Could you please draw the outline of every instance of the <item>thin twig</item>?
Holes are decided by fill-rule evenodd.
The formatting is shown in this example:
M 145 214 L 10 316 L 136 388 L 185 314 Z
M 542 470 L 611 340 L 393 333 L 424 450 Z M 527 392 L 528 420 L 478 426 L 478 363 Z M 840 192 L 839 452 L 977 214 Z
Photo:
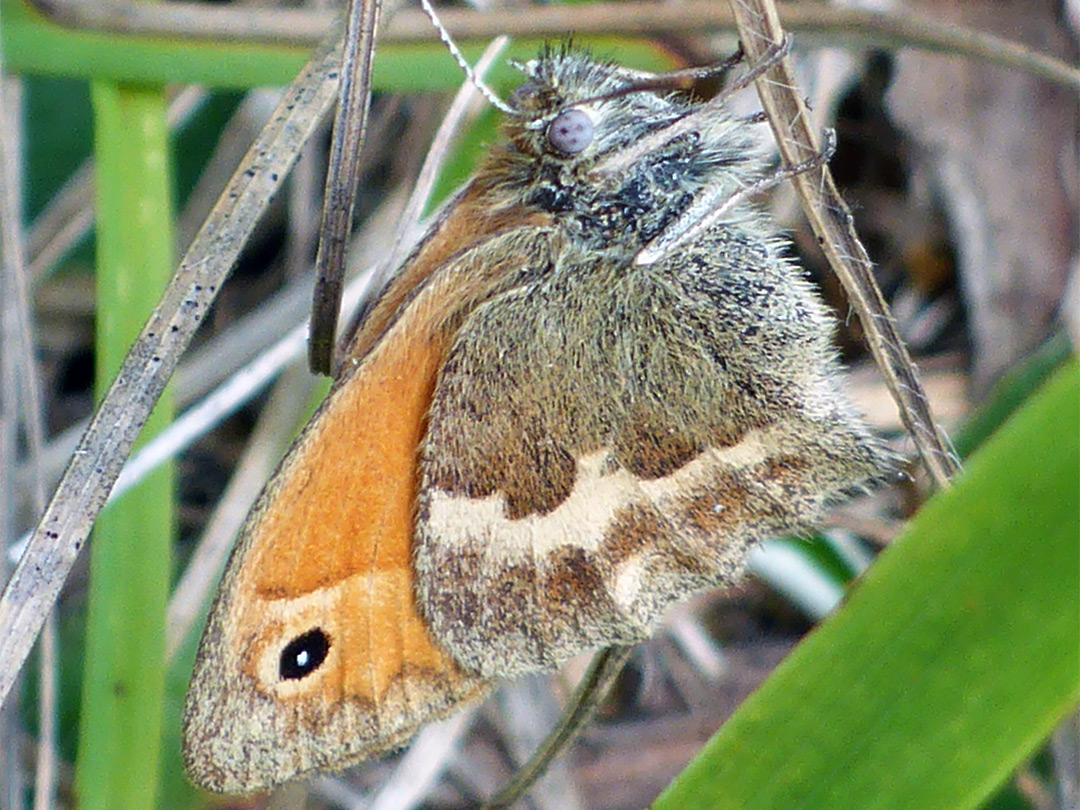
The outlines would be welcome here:
M 345 264 L 360 173 L 360 155 L 364 142 L 370 103 L 372 66 L 382 0 L 349 0 L 344 48 L 341 66 L 341 87 L 332 136 L 321 219 L 309 344 L 309 366 L 314 373 L 329 375 L 336 371 L 334 354 L 336 333 L 344 284 Z
M 12 231 L 12 216 L 0 210 L 0 536 L 7 537 L 16 526 L 15 491 L 11 474 L 17 456 L 19 415 L 18 394 L 18 371 L 15 350 L 18 331 L 15 308 L 9 288 L 13 286 L 9 279 L 13 274 L 8 272 L 10 244 L 18 238 Z M 22 806 L 22 773 L 18 757 L 19 721 L 17 704 L 0 708 L 0 810 L 13 810 Z M 12 131 L 4 99 L 0 96 L 0 153 L 8 152 L 5 134 Z M 6 560 L 0 560 L 0 579 L 6 580 L 10 570 Z M 5 192 L 7 184 L 0 180 L 0 195 Z M 6 156 L 0 154 L 0 164 L 7 164 Z M 0 93 L 4 84 L 0 78 Z
M 502 745 L 515 768 L 526 761 L 543 742 L 566 709 L 564 702 L 553 690 L 552 677 L 546 673 L 538 673 L 517 679 L 499 688 L 493 696 L 491 711 Z M 529 792 L 529 804 L 533 810 L 585 810 L 571 767 L 564 758 L 552 762 Z M 490 789 L 483 791 L 483 796 L 494 791 Z
M 1026 72 L 1069 87 L 1080 88 L 1080 70 L 1062 60 L 1000 37 L 947 22 L 890 12 L 808 2 L 785 3 L 783 21 L 788 30 L 813 37 L 818 44 L 856 48 L 915 49 L 960 55 Z M 178 36 L 210 40 L 311 46 L 321 39 L 336 19 L 332 14 L 291 9 L 236 8 L 187 2 L 161 2 L 150 4 L 120 0 L 104 3 L 81 0 L 32 0 L 36 11 L 58 24 L 111 33 L 153 36 Z M 696 34 L 736 28 L 730 9 L 711 0 L 689 0 L 680 3 L 640 2 L 534 6 L 501 13 L 449 8 L 439 12 L 448 32 L 460 42 L 488 40 L 499 34 L 519 38 L 563 36 L 570 30 L 578 36 L 617 34 Z M 404 10 L 389 21 L 380 40 L 385 43 L 435 42 L 439 36 L 419 10 Z
M 597 710 L 601 702 L 632 653 L 633 646 L 610 646 L 595 655 L 585 675 L 572 696 L 560 721 L 526 764 L 516 772 L 514 776 L 485 806 L 485 810 L 507 810 L 541 777 L 551 762 L 565 750 L 567 746 Z
M 336 37 L 319 48 L 286 93 L 269 126 L 261 134 L 238 169 L 223 198 L 200 231 L 105 396 L 0 599 L 0 702 L 5 700 L 100 511 L 143 424 L 238 256 L 256 221 L 279 188 L 302 147 L 336 95 L 341 40 Z
M 25 427 L 27 454 L 33 474 L 33 515 L 40 515 L 44 511 L 46 498 L 41 462 L 44 439 L 44 412 L 38 368 L 34 359 L 32 316 L 28 287 L 22 215 L 23 208 L 20 127 L 11 124 L 21 118 L 23 95 L 21 82 L 0 75 L 0 184 L 0 220 L 2 227 L 3 294 L 0 298 L 5 309 L 5 315 L 14 321 L 14 339 L 5 347 L 11 354 L 7 360 L 20 370 L 18 377 L 22 401 L 22 423 Z M 34 810 L 48 810 L 52 805 L 56 790 L 57 654 L 57 631 L 54 611 L 49 611 L 39 649 L 38 734 L 34 802 Z M 7 762 L 8 767 L 17 768 L 17 762 Z M 14 723 L 4 731 L 14 733 Z M 8 718 L 16 722 L 16 715 L 11 713 Z
M 450 105 L 433 138 L 395 233 L 393 247 L 384 260 L 380 262 L 371 283 L 373 290 L 380 290 L 391 273 L 396 270 L 416 241 L 421 217 L 429 202 L 440 172 L 448 157 L 455 137 L 462 127 L 471 108 L 476 102 L 480 90 L 469 81 L 463 83 Z M 487 48 L 478 61 L 473 72 L 482 79 L 509 43 L 507 37 L 497 37 Z M 354 322 L 346 332 L 344 339 L 347 343 L 354 329 L 358 324 Z
M 958 469 L 958 463 L 933 416 L 913 363 L 873 277 L 870 259 L 854 231 L 852 215 L 835 186 L 827 165 L 791 178 L 806 214 L 830 265 L 847 292 L 852 306 L 864 327 L 870 349 L 900 409 L 901 416 L 935 484 L 944 488 Z M 802 97 L 797 91 L 794 75 L 787 57 L 778 61 L 756 82 L 761 103 L 768 117 L 779 151 L 786 165 L 797 166 L 821 152 L 821 148 Z M 784 36 L 772 0 L 730 0 L 739 25 L 742 46 L 752 64 L 765 56 Z
M 255 88 L 244 96 L 219 134 L 213 149 L 201 168 L 197 179 L 176 219 L 174 228 L 178 254 L 187 249 L 192 239 L 219 198 L 227 181 L 245 154 L 255 134 L 262 129 L 281 99 L 282 88 Z M 171 129 L 173 104 L 169 106 L 169 116 Z
M 293 280 L 253 310 L 216 333 L 197 348 L 185 353 L 170 382 L 177 409 L 184 409 L 198 401 L 258 355 L 268 345 L 306 318 L 310 302 L 311 276 Z M 88 159 L 68 180 L 30 227 L 27 240 L 28 282 L 31 290 L 53 266 L 87 234 L 93 223 L 93 161 Z M 235 120 L 257 117 L 262 128 L 284 90 L 261 90 L 247 94 L 216 146 L 203 178 L 219 168 L 218 176 L 227 178 L 249 147 L 252 136 L 250 119 L 238 126 Z M 47 440 L 41 461 L 47 492 L 55 486 L 91 420 L 84 417 Z M 212 180 L 214 198 L 203 206 L 198 198 L 201 178 L 179 217 L 179 242 L 186 246 L 220 193 L 224 181 Z M 187 87 L 170 104 L 168 115 L 170 129 L 181 128 L 207 93 Z M 21 462 L 16 471 L 17 509 L 29 509 L 30 471 L 28 465 Z M 16 562 L 23 548 L 8 547 L 9 554 Z M 45 234 L 50 228 L 59 228 L 53 239 Z M 251 109 L 261 105 L 267 107 L 261 114 Z M 244 143 L 233 130 L 243 129 Z M 197 223 L 192 208 L 200 208 Z
M 178 409 L 186 409 L 197 405 L 217 388 L 228 383 L 239 371 L 265 354 L 268 347 L 306 322 L 310 300 L 311 278 L 309 274 L 293 281 L 283 289 L 261 303 L 257 309 L 245 314 L 198 348 L 187 352 L 170 380 Z M 45 447 L 43 462 L 47 491 L 57 483 L 64 468 L 70 461 L 79 441 L 91 421 L 87 418 L 77 422 L 52 438 Z M 30 484 L 30 470 L 21 464 L 16 473 L 16 488 L 21 493 L 28 491 Z M 7 549 L 16 562 L 23 549 Z M 25 507 L 25 497 L 20 500 L 20 506 Z
M 163 463 L 173 458 L 233 413 L 258 393 L 287 366 L 303 353 L 307 334 L 304 310 L 296 309 L 275 314 L 270 322 L 282 324 L 291 311 L 297 316 L 287 323 L 291 328 L 222 380 L 200 400 L 196 401 L 166 428 L 140 447 L 139 451 L 128 459 L 109 494 L 108 500 L 118 497 Z M 370 245 L 374 234 L 389 232 L 388 220 L 397 220 L 404 205 L 403 195 L 391 195 L 383 204 L 358 242 Z M 367 271 L 357 276 L 346 288 L 343 300 L 346 308 L 353 308 L 371 292 L 374 267 L 369 267 Z M 28 534 L 16 542 L 8 552 L 18 558 L 23 554 L 31 538 Z M 263 334 L 264 344 L 269 334 L 279 334 L 276 330 Z M 254 325 L 262 321 L 256 317 Z M 306 275 L 300 283 L 311 277 Z

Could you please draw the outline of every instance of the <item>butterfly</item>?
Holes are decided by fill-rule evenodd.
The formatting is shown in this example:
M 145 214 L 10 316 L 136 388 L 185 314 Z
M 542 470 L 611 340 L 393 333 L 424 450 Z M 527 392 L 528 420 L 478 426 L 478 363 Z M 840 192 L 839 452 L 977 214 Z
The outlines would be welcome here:
M 227 794 L 259 791 L 318 770 L 337 769 L 404 745 L 423 725 L 483 696 L 501 679 L 553 668 L 585 650 L 647 639 L 665 608 L 698 591 L 738 583 L 750 549 L 764 538 L 808 530 L 828 505 L 880 477 L 893 463 L 845 396 L 831 338 L 833 320 L 776 235 L 776 227 L 745 195 L 767 176 L 753 121 L 658 87 L 657 79 L 561 45 L 520 66 L 526 81 L 511 97 L 504 142 L 492 148 L 472 179 L 445 205 L 410 256 L 387 282 L 347 347 L 345 369 L 254 505 L 227 567 L 202 640 L 185 708 L 184 757 L 194 783 Z

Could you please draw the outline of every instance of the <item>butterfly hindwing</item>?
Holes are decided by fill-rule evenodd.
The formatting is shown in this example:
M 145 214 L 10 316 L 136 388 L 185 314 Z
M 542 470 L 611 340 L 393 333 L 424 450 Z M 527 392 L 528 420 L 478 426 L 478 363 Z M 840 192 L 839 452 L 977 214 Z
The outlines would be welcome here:
M 438 379 L 423 450 L 417 566 L 421 608 L 440 643 L 468 668 L 486 675 L 520 673 L 553 666 L 587 648 L 645 638 L 664 607 L 698 589 L 736 582 L 753 541 L 807 528 L 830 499 L 882 470 L 883 454 L 837 390 L 837 368 L 829 342 L 830 319 L 796 268 L 776 256 L 776 247 L 734 227 L 709 232 L 681 255 L 651 266 L 619 265 L 563 249 L 544 272 L 478 307 L 459 331 Z

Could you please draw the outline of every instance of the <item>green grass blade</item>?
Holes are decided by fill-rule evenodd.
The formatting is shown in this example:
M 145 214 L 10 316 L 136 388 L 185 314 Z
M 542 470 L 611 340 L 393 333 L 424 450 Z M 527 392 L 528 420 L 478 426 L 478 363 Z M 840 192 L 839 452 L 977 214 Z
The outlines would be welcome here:
M 0 30 L 6 69 L 13 72 L 129 82 L 199 84 L 215 88 L 247 88 L 288 84 L 310 56 L 311 47 L 285 44 L 252 43 L 178 36 L 172 37 L 114 33 L 63 27 L 48 19 L 25 0 L 2 0 L 4 25 Z M 463 73 L 440 42 L 425 44 L 379 44 L 373 82 L 376 90 L 420 91 L 458 88 L 463 80 Z M 655 43 L 616 36 L 584 37 L 575 40 L 632 67 L 651 71 L 672 67 L 672 56 Z M 509 80 L 516 85 L 520 75 L 505 65 L 507 58 L 532 59 L 545 39 L 522 39 L 513 43 L 488 81 L 498 88 Z M 475 63 L 484 46 L 473 44 L 462 47 L 467 57 Z
M 653 806 L 658 810 L 793 808 L 894 808 L 898 810 L 977 807 L 1036 747 L 1080 698 L 1080 441 L 1080 371 L 1075 360 L 1067 364 L 974 455 L 955 488 L 930 500 L 900 541 L 883 554 L 838 613 L 811 635 L 740 709 Z
M 1051 338 L 1004 374 L 974 412 L 968 415 L 962 427 L 951 437 L 956 450 L 965 459 L 1016 411 L 1021 407 L 1029 396 L 1071 358 L 1071 341 L 1067 334 L 1061 332 Z
M 154 807 L 157 798 L 164 692 L 164 620 L 171 568 L 174 475 L 171 466 L 161 469 L 101 514 L 91 547 L 91 575 L 77 781 L 80 808 L 117 810 Z M 100 388 L 111 379 L 156 301 L 173 268 L 173 238 L 165 94 L 159 89 L 98 83 L 92 88 L 96 133 L 98 215 L 97 312 L 97 369 Z M 167 394 L 159 402 L 142 435 L 151 435 L 171 420 L 172 408 Z

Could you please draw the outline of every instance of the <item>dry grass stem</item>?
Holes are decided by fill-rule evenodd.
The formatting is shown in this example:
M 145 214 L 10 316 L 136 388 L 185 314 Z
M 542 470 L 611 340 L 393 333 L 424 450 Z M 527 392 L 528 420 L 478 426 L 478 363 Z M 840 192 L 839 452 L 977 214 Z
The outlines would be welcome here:
M 870 259 L 854 231 L 852 215 L 838 192 L 827 165 L 800 174 L 792 179 L 807 216 L 832 269 L 840 279 L 865 330 L 870 349 L 900 409 L 901 416 L 934 482 L 944 488 L 959 466 L 944 434 L 936 423 L 910 357 L 872 275 Z M 759 96 L 774 133 L 776 143 L 786 165 L 797 166 L 821 152 L 819 136 L 812 127 L 809 112 L 799 92 L 787 57 L 780 59 L 757 83 Z M 785 39 L 774 4 L 766 0 L 731 0 L 739 24 L 741 42 L 752 64 Z
M 7 696 L 100 511 L 141 428 L 234 263 L 253 226 L 282 182 L 301 148 L 336 95 L 335 69 L 340 51 L 334 42 L 319 49 L 286 94 L 286 99 L 233 178 L 223 200 L 200 231 L 100 405 L 57 490 L 0 599 L 0 702 Z

